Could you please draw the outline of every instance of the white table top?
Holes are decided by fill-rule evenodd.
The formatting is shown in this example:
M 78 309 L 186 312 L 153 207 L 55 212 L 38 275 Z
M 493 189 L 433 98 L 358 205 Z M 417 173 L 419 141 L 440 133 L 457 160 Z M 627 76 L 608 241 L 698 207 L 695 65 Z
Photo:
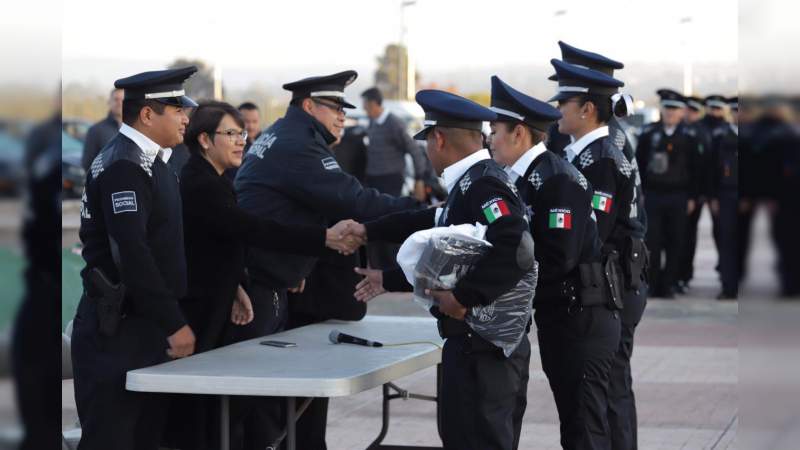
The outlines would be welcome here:
M 359 337 L 387 344 L 417 341 L 430 341 L 443 346 L 434 318 L 378 316 L 366 316 L 361 322 L 329 321 L 246 341 L 159 365 L 128 372 L 126 387 L 130 391 L 230 395 L 327 397 L 346 396 L 366 390 L 437 364 L 441 361 L 441 348 L 428 343 L 377 348 L 343 344 L 330 344 L 329 335 L 333 329 Z M 280 348 L 258 344 L 265 340 L 293 341 L 298 347 Z

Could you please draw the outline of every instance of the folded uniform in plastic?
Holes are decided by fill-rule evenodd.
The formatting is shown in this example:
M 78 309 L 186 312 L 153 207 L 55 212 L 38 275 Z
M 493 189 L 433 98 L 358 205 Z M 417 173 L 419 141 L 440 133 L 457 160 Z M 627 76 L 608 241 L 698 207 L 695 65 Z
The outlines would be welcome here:
M 415 300 L 428 310 L 437 304 L 433 298 L 425 294 L 426 289 L 452 290 L 459 280 L 469 272 L 476 262 L 488 252 L 491 244 L 482 239 L 485 232 L 485 226 L 477 224 L 425 230 L 415 233 L 403 244 L 398 255 L 398 261 L 406 276 L 413 285 Z M 538 275 L 538 265 L 534 265 L 513 288 L 496 299 L 491 304 L 472 307 L 465 318 L 467 324 L 475 333 L 500 348 L 507 357 L 515 350 L 524 337 L 531 314 L 531 308 Z

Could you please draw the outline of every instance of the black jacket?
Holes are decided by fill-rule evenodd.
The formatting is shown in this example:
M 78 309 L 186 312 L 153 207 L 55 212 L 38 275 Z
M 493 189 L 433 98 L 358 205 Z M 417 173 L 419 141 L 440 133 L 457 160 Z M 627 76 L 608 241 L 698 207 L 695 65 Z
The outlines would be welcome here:
M 199 155 L 191 155 L 181 174 L 181 193 L 183 204 L 184 229 L 188 278 L 188 294 L 180 303 L 198 339 L 198 352 L 218 346 L 225 326 L 229 321 L 231 307 L 238 285 L 245 282 L 245 253 L 248 246 L 268 250 L 282 251 L 315 256 L 325 253 L 325 227 L 318 225 L 300 225 L 286 226 L 270 220 L 257 217 L 238 208 L 232 184 L 227 177 L 218 174 L 209 162 Z
M 299 225 L 326 225 L 342 219 L 369 220 L 394 212 L 417 208 L 418 204 L 414 199 L 393 197 L 363 187 L 356 178 L 342 171 L 329 146 L 336 139 L 321 123 L 299 108 L 290 105 L 285 116 L 262 133 L 249 149 L 237 174 L 235 182 L 237 197 L 242 208 L 260 217 L 270 217 L 281 222 Z M 315 257 L 287 255 L 285 251 L 279 252 L 254 251 L 247 254 L 249 275 L 264 285 L 277 289 L 297 286 L 311 271 L 316 261 Z
M 91 126 L 87 132 L 85 139 L 83 152 L 81 160 L 82 167 L 88 172 L 93 161 L 99 153 L 102 148 L 116 135 L 120 126 L 109 111 L 107 117 Z
M 120 281 L 125 285 L 128 314 L 156 322 L 167 337 L 186 324 L 177 302 L 186 293 L 186 265 L 184 251 L 181 203 L 177 175 L 155 154 L 147 154 L 125 135 L 118 133 L 94 160 L 87 175 L 86 187 L 81 204 L 81 223 L 79 235 L 83 245 L 82 255 L 87 265 L 81 272 L 85 291 L 91 297 L 99 297 L 99 292 L 88 277 L 93 267 L 99 268 L 114 282 Z M 115 263 L 115 249 L 120 263 Z
M 524 203 L 531 211 L 530 230 L 536 245 L 535 257 L 539 264 L 539 286 L 558 284 L 570 276 L 577 276 L 577 268 L 579 264 L 600 261 L 600 244 L 596 223 L 592 216 L 592 189 L 585 177 L 571 164 L 550 151 L 546 151 L 533 160 L 523 176 L 518 178 L 515 184 Z

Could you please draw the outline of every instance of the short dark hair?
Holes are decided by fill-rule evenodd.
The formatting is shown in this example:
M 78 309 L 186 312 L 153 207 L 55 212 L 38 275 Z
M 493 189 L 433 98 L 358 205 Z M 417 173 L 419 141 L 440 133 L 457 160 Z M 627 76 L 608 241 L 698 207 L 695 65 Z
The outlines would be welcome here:
M 151 99 L 124 99 L 122 107 L 122 122 L 132 127 L 138 119 L 141 111 L 144 107 L 149 107 L 155 111 L 159 115 L 163 114 L 167 105 Z
M 244 128 L 244 122 L 239 111 L 231 105 L 225 102 L 209 100 L 199 102 L 192 115 L 184 139 L 184 141 L 191 153 L 202 154 L 202 148 L 199 142 L 199 136 L 203 133 L 213 134 L 225 115 L 230 115 L 241 128 Z
M 258 106 L 254 103 L 249 101 L 247 101 L 240 104 L 237 109 L 240 111 L 245 110 L 254 110 L 258 111 L 259 110 Z
M 372 87 L 362 92 L 361 97 L 366 100 L 375 102 L 379 105 L 382 105 L 383 96 L 380 90 L 376 87 Z
M 512 132 L 516 126 L 521 126 L 527 129 L 531 136 L 532 144 L 534 146 L 540 143 L 545 141 L 547 138 L 547 133 L 536 129 L 524 122 L 516 120 L 510 121 L 502 121 L 505 125 L 508 132 Z
M 579 105 L 582 106 L 589 102 L 594 103 L 597 113 L 597 121 L 605 124 L 609 122 L 612 116 L 612 110 L 611 99 L 609 96 L 596 94 L 581 94 L 579 97 Z

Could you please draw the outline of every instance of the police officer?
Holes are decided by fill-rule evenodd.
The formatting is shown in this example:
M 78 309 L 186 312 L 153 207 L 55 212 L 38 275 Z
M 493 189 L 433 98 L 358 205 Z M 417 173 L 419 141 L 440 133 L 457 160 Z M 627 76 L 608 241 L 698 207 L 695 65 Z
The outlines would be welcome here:
M 76 404 L 82 428 L 79 449 L 156 449 L 161 435 L 165 410 L 163 396 L 125 391 L 126 371 L 156 364 L 193 353 L 195 338 L 180 311 L 177 300 L 187 292 L 181 206 L 177 177 L 166 164 L 170 147 L 181 144 L 188 119 L 183 108 L 198 105 L 184 94 L 182 83 L 197 70 L 194 66 L 178 69 L 147 72 L 115 81 L 115 87 L 125 89 L 122 125 L 119 132 L 92 162 L 81 204 L 81 238 L 86 266 L 82 271 L 84 290 L 74 322 L 72 350 Z
M 598 360 L 603 357 L 607 345 L 614 345 L 609 360 L 607 425 L 606 440 L 600 435 L 600 444 L 617 448 L 636 448 L 636 412 L 630 367 L 635 328 L 639 322 L 646 304 L 647 286 L 645 282 L 645 270 L 647 263 L 647 250 L 642 239 L 644 227 L 639 218 L 635 168 L 621 150 L 622 141 L 609 135 L 608 121 L 612 118 L 613 103 L 612 98 L 624 83 L 604 73 L 552 59 L 559 85 L 558 92 L 550 101 L 558 101 L 562 118 L 559 122 L 559 131 L 572 136 L 573 142 L 565 150 L 567 157 L 590 182 L 592 194 L 591 204 L 597 221 L 598 233 L 602 246 L 603 261 L 607 267 L 613 266 L 615 256 L 619 257 L 622 274 L 622 301 L 615 304 L 619 308 L 623 306 L 621 332 L 613 342 L 609 339 L 596 349 Z
M 436 172 L 444 178 L 449 194 L 445 207 L 390 215 L 362 226 L 360 232 L 371 241 L 403 242 L 413 232 L 427 228 L 479 222 L 487 226 L 486 238 L 494 247 L 458 283 L 452 291 L 432 291 L 433 295 L 440 303 L 430 311 L 437 318 L 440 334 L 446 339 L 442 357 L 443 380 L 440 394 L 443 444 L 445 449 L 517 449 L 527 390 L 530 345 L 526 336 L 508 358 L 495 346 L 474 333 L 464 321 L 469 307 L 486 305 L 513 287 L 534 267 L 533 244 L 525 217 L 525 208 L 502 168 L 492 160 L 487 149 L 482 149 L 482 121 L 496 121 L 497 114 L 469 100 L 443 91 L 424 90 L 417 93 L 416 100 L 425 111 L 424 127 L 414 138 L 426 140 L 428 156 Z M 358 288 L 356 295 L 363 302 L 386 290 L 410 290 L 400 271 L 370 271 Z
M 662 89 L 657 92 L 661 99 L 661 120 L 645 127 L 639 140 L 637 156 L 642 173 L 642 179 L 649 222 L 647 241 L 651 252 L 650 281 L 655 295 L 664 298 L 675 298 L 676 284 L 687 227 L 687 219 L 696 207 L 702 179 L 699 170 L 701 166 L 701 141 L 687 127 L 684 121 L 686 106 L 685 98 L 674 90 Z M 662 251 L 665 255 L 665 264 L 661 264 Z
M 545 148 L 543 141 L 549 125 L 561 117 L 557 109 L 516 90 L 495 76 L 492 80 L 491 109 L 499 115 L 492 125 L 493 158 L 505 167 L 505 171 L 516 186 L 531 216 L 530 229 L 536 245 L 535 256 L 540 268 L 534 304 L 542 365 L 554 395 L 561 424 L 561 443 L 566 448 L 582 448 L 580 442 L 609 442 L 609 436 L 595 437 L 586 432 L 592 428 L 607 431 L 605 420 L 607 404 L 608 364 L 613 347 L 604 346 L 619 339 L 620 323 L 616 313 L 609 307 L 608 296 L 601 290 L 582 282 L 581 273 L 603 276 L 599 239 L 591 205 L 591 188 L 585 177 L 570 163 Z M 584 375 L 588 373 L 593 382 L 583 388 Z M 593 401 L 583 401 L 586 393 Z M 570 330 L 583 330 L 577 334 Z
M 377 218 L 388 213 L 419 207 L 414 199 L 388 196 L 373 189 L 366 189 L 352 176 L 342 171 L 329 146 L 337 140 L 344 127 L 345 108 L 354 108 L 345 99 L 344 89 L 356 79 L 357 72 L 349 70 L 331 75 L 310 77 L 283 85 L 284 89 L 292 92 L 292 99 L 284 117 L 262 132 L 249 149 L 237 174 L 235 184 L 239 205 L 251 213 L 286 223 L 326 225 L 347 217 L 363 221 Z M 303 295 L 288 302 L 287 289 L 303 286 L 318 258 L 252 249 L 248 254 L 247 266 L 251 281 L 249 292 L 254 307 L 255 319 L 250 326 L 258 327 L 262 334 L 270 334 L 289 326 L 298 326 L 327 319 L 326 313 L 336 307 L 327 303 L 324 295 Z M 297 448 L 312 449 L 325 448 L 325 429 L 328 399 L 316 399 L 298 421 Z
M 718 225 L 719 255 L 719 269 L 722 287 L 717 299 L 722 300 L 732 300 L 737 298 L 739 281 L 737 257 L 738 187 L 738 130 L 735 120 L 735 114 L 733 114 L 734 122 L 729 125 L 728 132 L 719 139 L 718 146 L 713 149 L 710 198 L 710 209 L 715 218 Z M 738 98 L 734 97 L 728 100 L 732 113 L 738 110 Z
M 694 211 L 688 216 L 685 240 L 685 245 L 677 275 L 676 291 L 682 294 L 687 292 L 694 273 L 693 264 L 696 251 L 698 222 L 703 209 L 703 205 L 707 203 L 710 185 L 708 182 L 701 182 L 699 193 Z M 696 137 L 700 142 L 701 163 L 697 170 L 701 180 L 709 180 L 711 175 L 711 136 L 703 120 L 705 108 L 704 99 L 697 96 L 686 97 L 686 117 L 687 133 Z

